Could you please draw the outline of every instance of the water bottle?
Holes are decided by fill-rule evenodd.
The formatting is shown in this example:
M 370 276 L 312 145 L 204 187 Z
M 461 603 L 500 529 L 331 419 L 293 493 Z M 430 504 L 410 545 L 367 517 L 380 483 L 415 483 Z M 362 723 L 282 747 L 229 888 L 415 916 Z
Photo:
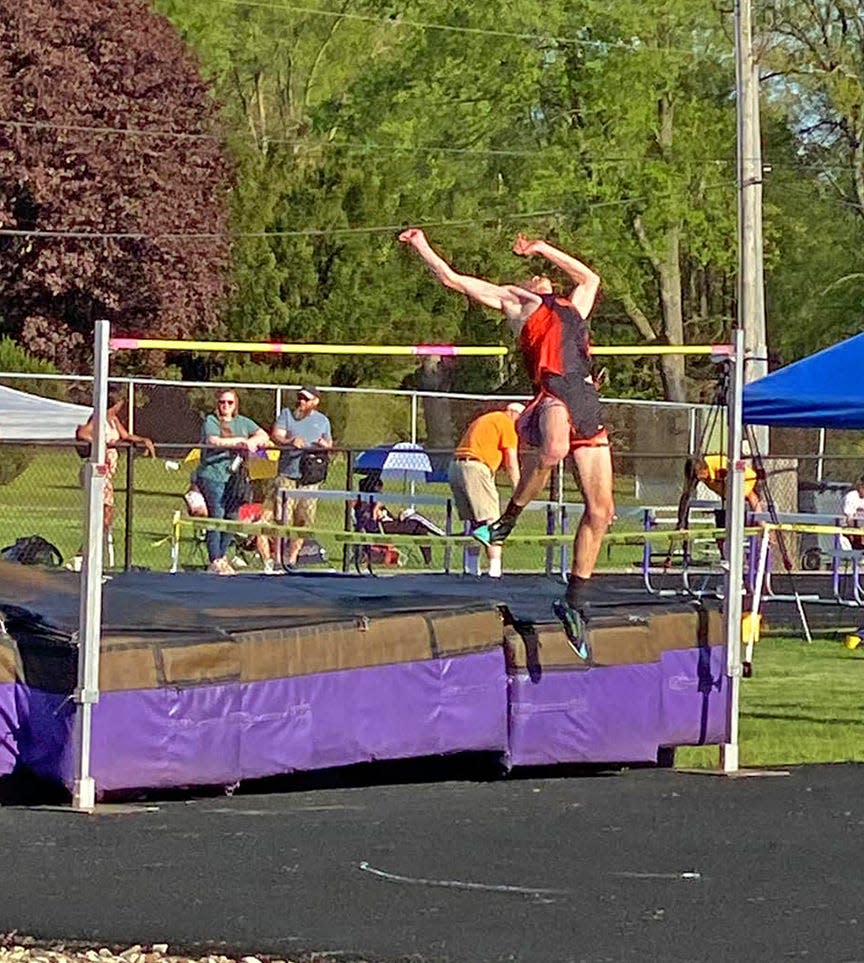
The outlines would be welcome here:
M 243 457 L 241 454 L 237 454 L 231 462 L 229 468 L 229 472 L 234 475 L 239 469 L 243 462 Z

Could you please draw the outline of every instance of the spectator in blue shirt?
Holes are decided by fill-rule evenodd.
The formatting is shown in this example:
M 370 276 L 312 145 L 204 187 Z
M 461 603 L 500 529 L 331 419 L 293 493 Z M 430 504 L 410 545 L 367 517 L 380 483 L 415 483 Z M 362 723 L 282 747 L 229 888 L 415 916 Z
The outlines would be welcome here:
M 216 412 L 207 415 L 202 426 L 201 439 L 202 453 L 200 465 L 195 474 L 195 483 L 205 500 L 209 517 L 220 519 L 235 517 L 240 504 L 238 480 L 245 477 L 243 462 L 245 456 L 268 443 L 267 433 L 252 420 L 239 414 L 239 397 L 232 388 L 219 391 Z M 206 540 L 209 562 L 208 572 L 221 575 L 230 575 L 236 572 L 225 556 L 233 538 L 232 533 L 207 530 Z
M 300 527 L 313 527 L 316 515 L 317 498 L 287 498 L 279 506 L 280 490 L 317 490 L 326 475 L 326 453 L 333 445 L 331 424 L 328 418 L 318 410 L 320 395 L 317 389 L 311 386 L 304 386 L 299 389 L 294 407 L 284 409 L 279 413 L 271 433 L 272 440 L 282 449 L 278 467 L 278 475 L 273 484 L 262 514 L 262 520 L 275 518 L 282 524 Z M 304 538 L 289 538 L 283 565 L 290 571 L 296 564 Z M 272 559 L 264 557 L 265 571 L 273 571 Z M 325 458 L 309 459 L 309 454 L 323 454 Z

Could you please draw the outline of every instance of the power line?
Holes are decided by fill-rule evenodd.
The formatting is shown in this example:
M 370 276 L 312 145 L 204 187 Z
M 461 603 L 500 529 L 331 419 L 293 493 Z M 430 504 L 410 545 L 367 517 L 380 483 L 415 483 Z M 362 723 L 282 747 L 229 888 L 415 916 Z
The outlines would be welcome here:
M 302 147 L 309 152 L 329 148 L 365 151 L 465 154 L 483 156 L 533 156 L 537 151 L 490 148 L 480 149 L 433 145 L 384 145 L 366 142 L 324 141 L 313 142 L 291 138 L 270 137 L 262 133 L 258 138 L 270 145 Z M 237 132 L 230 132 L 224 136 L 212 134 L 156 129 L 148 129 L 59 123 L 51 121 L 29 121 L 0 118 L 0 126 L 28 129 L 63 131 L 74 133 L 90 133 L 102 135 L 118 135 L 134 137 L 172 138 L 223 142 L 236 136 Z M 248 140 L 255 140 L 255 135 L 245 132 L 241 135 Z
M 641 42 L 638 37 L 629 39 L 591 39 L 580 37 L 503 30 L 485 27 L 471 27 L 405 18 L 397 14 L 381 16 L 315 8 L 289 3 L 275 3 L 264 0 L 211 0 L 227 6 L 247 7 L 280 12 L 302 14 L 340 20 L 351 20 L 393 27 L 403 27 L 421 30 L 433 30 L 470 35 L 496 37 L 546 44 L 568 45 L 595 48 L 601 51 L 618 51 L 667 55 L 682 55 L 694 58 L 708 58 L 713 56 L 722 60 L 731 60 L 734 55 L 732 51 L 718 51 L 712 55 L 707 48 L 697 51 L 693 47 L 651 46 Z M 1 42 L 0 47 L 14 47 L 13 43 Z
M 110 232 L 83 230 L 49 230 L 0 228 L 0 236 L 55 239 L 144 240 L 201 240 L 285 237 L 346 236 L 377 233 L 398 233 L 410 225 L 404 222 L 397 225 L 383 225 L 348 228 L 307 228 L 295 230 L 251 232 L 163 232 L 156 234 L 141 232 Z M 524 212 L 507 215 L 495 215 L 473 219 L 418 222 L 411 225 L 424 228 L 433 227 L 468 227 L 492 221 L 507 221 L 557 216 L 567 212 L 561 209 L 553 209 Z
M 624 41 L 607 42 L 570 37 L 563 37 L 502 30 L 451 25 L 403 18 L 397 15 L 386 17 L 313 8 L 287 3 L 269 3 L 262 0 L 214 0 L 227 5 L 267 9 L 318 16 L 386 25 L 396 27 L 406 27 L 425 30 L 435 30 L 473 35 L 508 38 L 547 44 L 552 43 L 600 47 L 604 49 L 614 48 L 633 49 L 632 44 Z
M 225 139 L 213 134 L 188 132 L 173 130 L 126 128 L 61 123 L 50 121 L 27 121 L 4 118 L 0 118 L 0 126 L 28 129 L 38 129 L 79 133 L 91 133 L 109 135 L 140 136 L 145 137 L 167 137 L 180 139 L 221 141 Z
M 0 236 L 25 238 L 113 240 L 204 240 L 229 239 L 258 239 L 288 237 L 355 236 L 366 234 L 393 234 L 412 226 L 425 228 L 469 227 L 499 222 L 524 220 L 565 215 L 572 212 L 565 209 L 557 208 L 505 214 L 491 214 L 470 219 L 452 220 L 403 222 L 399 224 L 338 228 L 307 228 L 292 230 L 249 232 L 161 232 L 154 234 L 143 232 L 115 232 L 88 230 L 64 230 L 0 228 Z M 656 195 L 600 201 L 585 201 L 592 211 L 603 208 L 623 207 L 659 199 Z M 734 182 L 713 184 L 708 190 L 718 190 L 734 187 Z
M 275 3 L 264 0 L 213 0 L 224 5 L 248 7 L 292 13 L 299 13 L 336 19 L 353 20 L 396 27 L 400 26 L 423 30 L 433 30 L 479 36 L 499 37 L 545 44 L 569 45 L 595 48 L 602 51 L 615 50 L 636 53 L 676 54 L 696 57 L 701 55 L 692 48 L 662 47 L 652 47 L 640 42 L 638 38 L 627 40 L 604 40 L 500 30 L 491 28 L 471 27 L 408 19 L 395 14 L 390 16 L 377 16 L 312 8 L 290 3 Z M 716 54 L 722 60 L 733 59 L 733 51 Z M 707 56 L 707 51 L 703 51 L 701 56 Z
M 368 142 L 324 140 L 312 142 L 290 138 L 274 138 L 259 135 L 269 145 L 301 147 L 308 152 L 330 149 L 344 149 L 365 152 L 435 154 L 501 157 L 537 157 L 538 150 L 518 150 L 494 148 L 464 148 L 441 145 L 390 145 Z M 211 140 L 221 143 L 237 135 L 233 132 L 224 137 L 212 134 L 155 129 L 129 128 L 74 124 L 63 124 L 51 121 L 27 121 L 0 118 L 0 126 L 28 129 L 39 129 L 77 133 L 92 133 L 100 135 L 113 135 Z M 644 157 L 611 156 L 599 157 L 592 155 L 591 165 L 643 163 Z M 726 165 L 736 163 L 732 158 L 700 158 L 697 163 L 712 165 Z M 251 140 L 254 136 L 244 132 L 243 137 Z M 555 144 L 545 149 L 555 149 Z
M 465 148 L 442 145 L 390 145 L 371 142 L 326 140 L 311 141 L 292 138 L 271 137 L 261 134 L 258 138 L 266 141 L 269 146 L 282 146 L 301 147 L 310 152 L 329 149 L 343 149 L 368 152 L 466 155 L 470 156 L 537 157 L 538 150 L 519 150 L 495 148 Z M 120 136 L 212 140 L 220 143 L 238 136 L 251 140 L 256 139 L 252 133 L 232 131 L 224 135 L 157 129 L 131 128 L 95 125 L 68 124 L 52 121 L 0 118 L 0 126 L 20 128 Z M 777 160 L 762 156 L 763 167 L 801 170 L 812 172 L 847 171 L 850 165 L 839 164 L 821 164 L 796 160 Z M 645 158 L 638 156 L 599 156 L 592 154 L 590 165 L 644 163 Z M 735 165 L 735 158 L 704 157 L 685 162 L 719 166 Z M 545 149 L 555 149 L 555 144 Z

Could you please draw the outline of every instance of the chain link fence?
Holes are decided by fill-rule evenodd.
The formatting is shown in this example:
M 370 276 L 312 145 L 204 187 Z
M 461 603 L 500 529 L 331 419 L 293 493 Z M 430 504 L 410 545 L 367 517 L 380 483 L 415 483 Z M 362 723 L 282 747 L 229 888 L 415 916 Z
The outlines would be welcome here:
M 353 498 L 366 474 L 356 468 L 359 456 L 377 446 L 411 442 L 423 445 L 432 473 L 393 472 L 382 477 L 383 489 L 374 495 L 394 519 L 414 510 L 444 532 L 462 532 L 450 502 L 445 470 L 460 434 L 476 415 L 520 398 L 513 396 L 487 397 L 373 389 L 321 388 L 321 410 L 330 418 L 337 447 L 318 504 L 316 527 L 323 532 L 351 530 Z M 121 451 L 114 483 L 113 541 L 106 557 L 109 567 L 166 570 L 171 566 L 171 523 L 174 512 L 186 512 L 184 497 L 195 464 L 186 459 L 199 443 L 203 415 L 212 410 L 216 393 L 230 386 L 239 392 L 241 412 L 268 429 L 281 408 L 293 404 L 297 387 L 288 385 L 189 383 L 132 378 L 111 380 L 129 386 L 129 427 L 155 441 L 158 458 L 148 459 L 126 448 Z M 627 401 L 603 401 L 612 440 L 619 519 L 615 529 L 638 528 L 640 507 L 676 504 L 683 488 L 685 460 L 701 443 L 706 451 L 723 449 L 723 415 L 709 406 Z M 72 442 L 13 442 L 0 438 L 0 548 L 31 535 L 40 535 L 57 546 L 64 559 L 73 559 L 82 542 L 84 501 L 80 480 L 81 459 Z M 864 432 L 772 430 L 771 456 L 764 459 L 772 500 L 780 511 L 826 511 L 864 471 Z M 88 377 L 16 375 L 0 373 L 0 383 L 52 398 L 88 404 L 91 389 Z M 431 563 L 417 551 L 394 552 L 391 564 L 460 570 L 461 560 L 430 536 Z M 550 550 L 508 546 L 504 566 L 509 570 L 538 570 L 550 565 Z M 538 534 L 562 527 L 562 514 L 572 528 L 578 509 L 527 512 L 521 529 Z M 340 568 L 351 562 L 343 545 L 322 536 L 319 551 L 305 553 L 311 563 Z M 569 471 L 554 475 L 548 498 L 558 506 L 581 502 L 581 492 Z M 189 536 L 181 546 L 180 565 L 189 568 L 203 567 L 207 561 L 200 536 Z M 259 565 L 253 541 L 238 538 L 235 550 L 252 569 Z M 635 550 L 606 553 L 600 564 L 632 567 Z M 252 505 L 264 500 L 268 478 L 252 477 Z M 807 545 L 795 543 L 791 551 L 796 562 L 806 551 Z M 498 485 L 505 502 L 509 485 L 503 476 Z M 526 470 L 534 455 L 524 452 Z

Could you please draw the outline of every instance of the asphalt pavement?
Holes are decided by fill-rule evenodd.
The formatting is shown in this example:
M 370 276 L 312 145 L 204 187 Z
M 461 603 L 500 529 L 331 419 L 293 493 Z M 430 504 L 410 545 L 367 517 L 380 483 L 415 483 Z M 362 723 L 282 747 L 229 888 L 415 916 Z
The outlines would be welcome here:
M 807 959 L 827 963 L 864 962 L 864 815 L 864 766 L 813 766 L 733 777 L 657 769 L 583 770 L 565 767 L 503 775 L 490 757 L 461 757 L 361 766 L 243 785 L 232 795 L 176 792 L 170 797 L 103 805 L 88 817 L 64 807 L 0 804 L 0 832 L 6 853 L 0 901 L 0 933 L 14 931 L 44 940 L 80 940 L 97 946 L 160 943 L 191 956 L 211 952 L 307 960 L 400 963 L 599 963 L 603 961 L 776 961 Z M 806 610 L 816 626 L 856 625 L 857 610 L 807 604 Z M 778 602 L 768 619 L 794 627 L 798 607 Z M 633 577 L 607 582 L 609 591 L 632 591 Z
M 730 961 L 807 959 L 839 963 L 864 960 L 864 816 L 864 768 L 857 766 L 815 766 L 737 778 L 651 769 L 599 773 L 559 769 L 496 779 L 480 758 L 378 768 L 368 767 L 249 787 L 244 793 L 104 807 L 89 817 L 51 808 L 0 807 L 0 830 L 7 855 L 0 909 L 0 931 L 16 930 L 48 940 L 74 938 L 99 944 L 167 942 L 173 949 L 274 955 L 283 959 L 406 961 L 413 963 L 557 963 L 561 961 Z

